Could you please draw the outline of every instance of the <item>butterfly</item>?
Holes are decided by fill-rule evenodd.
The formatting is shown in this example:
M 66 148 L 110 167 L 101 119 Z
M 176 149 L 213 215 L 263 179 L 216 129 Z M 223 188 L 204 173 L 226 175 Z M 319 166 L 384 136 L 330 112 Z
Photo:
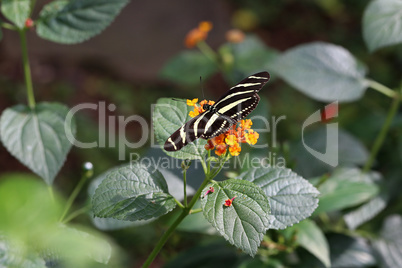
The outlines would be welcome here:
M 169 151 L 178 151 L 188 144 L 199 138 L 208 139 L 215 137 L 226 131 L 240 120 L 244 118 L 256 108 L 260 99 L 257 93 L 270 79 L 270 74 L 267 72 L 261 72 L 253 75 L 249 76 L 231 88 L 219 99 L 213 105 L 205 104 L 203 106 L 204 112 L 196 116 L 187 122 L 171 135 L 166 141 L 164 145 L 164 150 Z

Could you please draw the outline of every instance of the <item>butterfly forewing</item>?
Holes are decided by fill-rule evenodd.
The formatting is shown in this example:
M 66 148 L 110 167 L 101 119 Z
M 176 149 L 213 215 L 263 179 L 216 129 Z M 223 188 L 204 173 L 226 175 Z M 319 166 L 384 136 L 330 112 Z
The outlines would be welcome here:
M 164 148 L 167 151 L 177 151 L 189 143 L 199 138 L 209 139 L 227 131 L 230 127 L 241 119 L 247 116 L 257 106 L 260 99 L 257 93 L 269 80 L 270 76 L 268 72 L 262 72 L 250 76 L 242 80 L 241 82 L 234 86 L 213 105 L 209 109 L 209 110 L 193 118 L 172 134 L 165 143 Z

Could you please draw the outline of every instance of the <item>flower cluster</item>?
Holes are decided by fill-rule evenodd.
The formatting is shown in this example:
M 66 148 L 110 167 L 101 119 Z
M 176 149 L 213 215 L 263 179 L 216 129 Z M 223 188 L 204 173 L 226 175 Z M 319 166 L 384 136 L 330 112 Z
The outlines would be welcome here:
M 212 23 L 208 21 L 204 21 L 200 22 L 198 27 L 193 29 L 186 35 L 185 42 L 185 46 L 188 48 L 192 48 L 198 43 L 206 39 L 208 35 L 208 33 L 212 28 Z
M 241 153 L 241 148 L 240 143 L 247 143 L 251 145 L 255 145 L 259 137 L 259 134 L 251 128 L 253 122 L 249 119 L 241 120 L 237 125 L 233 125 L 230 129 L 223 133 L 209 140 L 205 146 L 205 149 L 210 150 L 215 149 L 215 154 L 219 156 L 225 154 L 229 149 L 229 153 L 233 156 L 237 156 Z M 206 104 L 213 105 L 215 102 L 205 100 L 201 101 L 197 106 L 198 99 L 191 100 L 187 100 L 187 105 L 194 106 L 194 110 L 189 113 L 190 117 L 194 117 L 203 112 L 204 112 L 203 105 Z

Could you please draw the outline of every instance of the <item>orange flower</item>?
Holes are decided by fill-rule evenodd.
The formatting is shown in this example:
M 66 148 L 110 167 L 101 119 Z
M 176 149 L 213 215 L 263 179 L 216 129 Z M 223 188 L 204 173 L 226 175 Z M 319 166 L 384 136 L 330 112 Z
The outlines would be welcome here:
M 238 156 L 240 154 L 241 150 L 241 149 L 240 145 L 236 142 L 233 146 L 230 146 L 229 151 L 232 156 Z
M 245 134 L 246 141 L 248 144 L 255 145 L 259 137 L 259 134 L 256 132 L 252 130 L 250 130 L 248 131 L 250 132 Z
M 198 109 L 193 110 L 195 111 L 190 111 L 189 114 L 189 116 L 193 118 L 194 117 L 198 115 L 199 113 Z
M 247 120 L 241 120 L 241 127 L 243 130 L 250 129 L 253 123 L 252 122 L 250 119 L 245 119 Z
M 222 156 L 220 155 L 225 154 L 227 149 L 226 150 L 226 145 L 222 144 L 220 144 L 216 146 L 215 154 L 219 156 Z
M 192 29 L 186 36 L 185 40 L 185 44 L 187 48 L 192 48 L 198 43 L 206 39 L 209 31 L 212 29 L 212 23 L 207 21 L 202 21 L 204 22 L 200 22 L 198 28 Z
M 187 99 L 187 105 L 190 106 L 196 106 L 194 105 L 198 102 L 198 98 L 195 98 L 192 100 Z
M 225 205 L 226 207 L 230 207 L 232 205 L 233 201 L 237 196 L 236 196 L 231 199 L 229 199 L 225 200 L 224 206 Z

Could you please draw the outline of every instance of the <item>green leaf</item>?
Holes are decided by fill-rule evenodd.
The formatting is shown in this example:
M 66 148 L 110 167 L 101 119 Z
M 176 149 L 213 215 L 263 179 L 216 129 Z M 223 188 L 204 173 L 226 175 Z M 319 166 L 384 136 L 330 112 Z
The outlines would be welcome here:
M 381 264 L 381 267 L 388 268 L 400 267 L 400 265 L 402 262 L 402 217 L 399 215 L 391 215 L 386 218 L 381 231 L 381 238 L 374 241 L 374 249 L 379 257 L 379 260 Z
M 389 198 L 385 192 L 384 194 L 376 197 L 372 199 L 358 208 L 345 214 L 344 215 L 344 219 L 349 229 L 354 230 L 359 226 L 367 222 L 373 218 L 386 208 L 387 204 Z
M 332 176 L 323 183 L 319 188 L 321 194 L 319 200 L 319 206 L 314 213 L 315 214 L 339 210 L 358 205 L 371 199 L 379 193 L 379 187 L 374 182 L 377 176 L 376 173 L 370 173 L 366 174 L 361 172 L 361 170 L 353 168 L 340 168 L 334 172 Z
M 160 98 L 154 108 L 153 117 L 153 122 L 155 134 L 158 143 L 163 146 L 166 141 L 170 136 L 172 134 L 191 118 L 188 114 L 193 110 L 191 106 L 188 106 L 184 99 L 183 102 L 166 98 Z M 194 142 L 189 144 L 180 150 L 175 152 L 169 152 L 165 151 L 167 155 L 180 159 L 201 159 L 206 153 L 204 146 L 207 142 L 203 139 L 199 139 Z
M 342 102 L 349 102 L 361 98 L 368 85 L 364 78 L 366 70 L 347 50 L 342 47 L 331 44 L 320 42 L 307 44 L 298 46 L 287 51 L 278 57 L 275 64 L 276 68 L 272 70 L 288 83 L 308 96 L 316 100 L 327 102 L 337 101 Z
M 208 185 L 203 191 L 201 196 L 206 196 L 201 199 L 201 204 L 205 218 L 210 222 L 225 239 L 251 256 L 255 255 L 266 231 L 270 225 L 270 210 L 268 200 L 263 191 L 251 182 L 235 179 L 230 179 L 224 181 Z M 225 206 L 225 200 L 235 198 L 231 206 Z M 211 185 L 215 189 L 214 193 L 205 195 Z
M 116 0 L 112 1 L 106 0 L 73 0 L 69 1 L 61 0 L 56 0 L 46 5 L 39 14 L 40 17 L 37 23 L 37 34 L 43 38 L 54 42 L 66 44 L 76 44 L 87 40 L 102 32 L 105 28 L 111 24 L 114 19 L 124 7 L 128 4 L 129 0 Z
M 29 18 L 31 11 L 31 0 L 3 0 L 1 3 L 1 10 L 5 17 L 14 23 L 18 28 L 23 29 L 25 26 L 25 21 Z
M 337 234 L 330 234 L 327 239 L 330 246 L 331 263 L 331 267 L 337 268 L 362 267 L 374 267 L 376 264 L 376 260 L 374 256 L 373 251 L 371 247 L 366 240 L 360 237 L 353 237 L 345 235 Z
M 306 146 L 307 146 L 318 152 L 333 152 L 339 154 L 333 157 L 338 157 L 340 166 L 350 166 L 363 165 L 367 160 L 369 156 L 369 152 L 361 141 L 343 129 L 338 129 L 338 144 L 330 142 L 327 147 L 327 130 L 325 126 L 316 129 L 310 132 L 305 133 L 304 138 L 304 144 L 302 141 L 298 142 L 295 146 L 291 146 L 291 155 L 295 160 L 296 164 L 294 168 L 294 171 L 308 178 L 318 176 L 333 171 L 335 168 L 317 158 L 307 151 Z
M 297 230 L 297 241 L 300 245 L 311 253 L 321 261 L 326 267 L 330 267 L 331 264 L 329 252 L 329 246 L 327 241 L 323 233 L 319 227 L 312 221 L 307 219 L 290 228 Z
M 131 221 L 146 220 L 160 217 L 173 209 L 176 205 L 173 197 L 168 192 L 168 187 L 162 175 L 159 171 L 152 167 L 148 170 L 145 166 L 138 164 L 134 164 L 131 166 L 122 167 L 108 174 L 107 176 L 96 190 L 92 202 L 95 216 L 103 218 L 108 217 L 121 220 Z
M 72 145 L 66 134 L 66 130 L 70 130 L 74 136 L 75 130 L 75 122 L 66 122 L 66 116 L 68 112 L 68 108 L 58 103 L 39 103 L 33 111 L 28 107 L 23 105 L 19 105 L 6 109 L 3 113 L 0 119 L 0 133 L 2 142 L 11 154 L 45 180 L 47 184 L 51 185 L 56 175 L 62 166 Z
M 4 237 L 0 236 L 0 267 L 13 267 L 36 268 L 47 268 L 45 260 L 39 257 L 39 255 L 32 253 L 28 255 L 23 255 L 21 250 L 14 246 L 9 243 Z
M 371 53 L 372 52 L 383 47 L 397 44 L 402 42 L 402 2 L 398 0 L 376 0 L 370 2 L 365 11 L 363 17 L 363 37 Z
M 267 71 L 271 72 L 275 67 L 274 63 L 279 53 L 278 51 L 268 47 L 255 35 L 248 35 L 242 42 L 238 43 L 229 43 L 224 45 L 220 48 L 221 54 L 226 55 L 222 52 L 228 50 L 234 58 L 233 61 L 232 71 L 224 74 L 229 78 L 228 80 L 232 83 L 236 83 L 240 81 L 251 74 L 266 70 Z
M 238 178 L 249 181 L 260 187 L 268 198 L 273 218 L 270 228 L 277 229 L 283 229 L 296 223 L 310 216 L 317 207 L 318 205 L 318 197 L 319 193 L 317 189 L 306 180 L 296 174 L 289 169 L 273 167 L 259 168 L 255 168 L 241 174 Z
M 166 63 L 162 69 L 160 73 L 161 77 L 177 83 L 189 86 L 198 85 L 200 82 L 199 78 L 200 76 L 205 80 L 217 71 L 217 67 L 215 63 L 199 51 L 190 50 L 181 52 L 175 56 Z

